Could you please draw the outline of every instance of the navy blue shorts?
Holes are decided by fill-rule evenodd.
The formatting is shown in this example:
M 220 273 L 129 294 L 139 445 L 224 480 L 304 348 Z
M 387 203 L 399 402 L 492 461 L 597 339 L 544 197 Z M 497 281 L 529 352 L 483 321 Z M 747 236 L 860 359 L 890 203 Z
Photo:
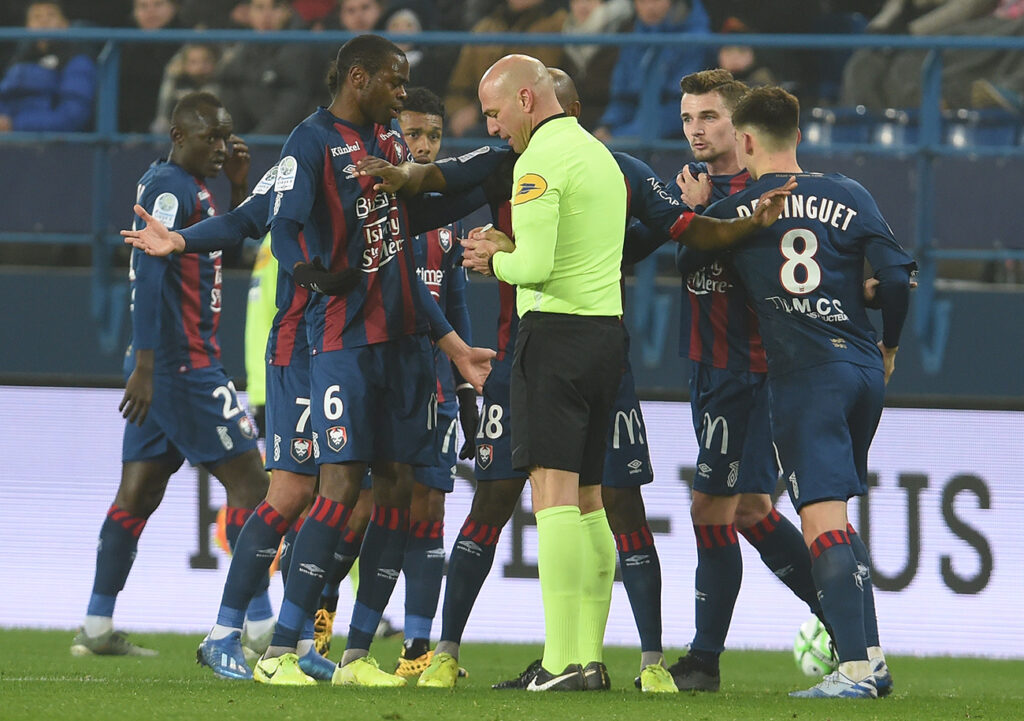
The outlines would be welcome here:
M 636 394 L 635 383 L 627 352 L 625 368 L 614 403 L 608 435 L 602 485 L 619 488 L 637 487 L 652 482 L 654 478 L 647 439 L 647 433 L 639 401 Z
M 287 366 L 268 365 L 266 371 L 266 431 L 267 447 L 266 469 L 271 470 L 277 469 L 312 476 L 318 474 L 314 457 L 310 402 L 310 383 L 309 364 L 299 361 Z
M 787 482 L 791 499 L 797 511 L 811 503 L 830 500 L 844 500 L 867 493 L 867 453 L 883 409 L 885 388 L 883 370 L 844 362 L 832 362 L 789 373 L 769 380 L 773 433 L 783 476 Z
M 716 496 L 728 496 L 742 493 L 773 494 L 778 480 L 778 466 L 772 443 L 769 397 L 765 374 L 714 368 L 709 364 L 693 363 L 690 382 L 691 408 L 699 448 L 693 490 Z
M 392 341 L 316 354 L 311 359 L 311 414 L 313 426 L 314 453 L 318 464 L 356 462 L 390 461 L 418 466 L 429 466 L 437 464 L 436 427 L 436 375 L 431 344 L 425 333 L 405 336 Z
M 529 475 L 512 467 L 511 452 L 510 397 L 510 378 L 513 357 L 509 352 L 502 361 L 493 361 L 491 371 L 484 385 L 480 418 L 476 439 L 475 474 L 476 480 L 482 482 L 498 480 L 525 478 Z
M 456 472 L 458 445 L 458 403 L 454 399 L 439 404 L 437 410 L 437 435 L 440 459 L 438 463 L 432 466 L 415 467 L 414 472 L 415 481 L 425 486 L 448 493 L 453 491 Z
M 230 459 L 257 448 L 255 426 L 245 410 L 241 407 L 233 384 L 221 366 L 191 370 L 183 373 L 154 371 L 152 404 L 142 426 L 126 423 L 123 437 L 122 462 L 145 461 L 165 458 L 180 465 L 185 458 L 193 465 L 204 465 L 211 469 Z

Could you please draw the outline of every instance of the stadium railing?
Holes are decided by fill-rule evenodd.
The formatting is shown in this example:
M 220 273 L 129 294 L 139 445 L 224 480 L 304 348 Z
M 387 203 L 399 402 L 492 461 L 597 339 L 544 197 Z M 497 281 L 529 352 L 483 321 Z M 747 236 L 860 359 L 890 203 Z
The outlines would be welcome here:
M 690 44 L 709 48 L 740 43 L 757 48 L 785 48 L 836 51 L 870 48 L 913 49 L 927 51 L 921 77 L 922 97 L 919 109 L 900 109 L 872 122 L 856 123 L 858 109 L 817 109 L 805 113 L 804 125 L 810 150 L 834 154 L 914 157 L 917 187 L 914 202 L 913 246 L 920 270 L 915 305 L 915 331 L 925 344 L 945 344 L 948 302 L 935 299 L 936 266 L 939 260 L 1024 261 L 1024 249 L 1002 248 L 980 249 L 936 248 L 934 241 L 935 162 L 944 157 L 1024 157 L 1024 146 L 1017 145 L 1017 133 L 995 125 L 986 132 L 988 118 L 981 113 L 943 116 L 941 109 L 942 51 L 966 49 L 1024 51 L 1023 37 L 920 37 L 881 35 L 800 35 L 630 34 L 592 35 L 530 34 L 526 42 L 521 34 L 495 33 L 427 32 L 414 35 L 390 35 L 395 41 L 429 45 L 499 44 L 508 46 L 581 44 L 610 46 Z M 97 321 L 120 324 L 124 299 L 123 281 L 111 275 L 112 254 L 122 241 L 111 230 L 109 186 L 111 148 L 121 144 L 167 140 L 162 136 L 118 133 L 118 83 L 122 46 L 127 43 L 290 43 L 338 45 L 353 37 L 353 33 L 293 31 L 258 33 L 235 30 L 172 30 L 149 32 L 132 29 L 77 28 L 55 32 L 0 27 L 0 42 L 47 38 L 103 45 L 98 57 L 98 87 L 94 131 L 78 133 L 16 132 L 0 134 L 0 147 L 10 144 L 74 143 L 93 148 L 91 201 L 92 217 L 90 232 L 66 233 L 0 231 L 0 242 L 29 242 L 91 245 L 93 264 L 92 312 Z M 615 141 L 615 149 L 656 153 L 685 149 L 684 142 L 656 138 L 652 127 L 642 139 Z M 640 292 L 634 300 L 634 314 L 644 319 L 656 313 L 654 293 Z M 653 287 L 655 262 L 637 268 L 638 288 Z M 284 140 L 279 136 L 246 136 L 251 146 L 279 146 Z M 479 139 L 446 139 L 446 146 L 455 149 L 479 146 Z M 117 328 L 106 328 L 101 344 L 115 336 Z M 658 83 L 658 77 L 638 80 Z

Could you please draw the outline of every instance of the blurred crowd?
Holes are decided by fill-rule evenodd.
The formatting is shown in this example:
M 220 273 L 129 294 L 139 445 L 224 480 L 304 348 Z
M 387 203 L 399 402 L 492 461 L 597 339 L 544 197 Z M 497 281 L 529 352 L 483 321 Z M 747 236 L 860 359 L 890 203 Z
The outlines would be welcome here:
M 480 75 L 494 60 L 512 50 L 529 53 L 570 73 L 586 101 L 582 124 L 603 139 L 638 137 L 681 137 L 678 107 L 679 77 L 705 68 L 724 67 L 749 85 L 780 84 L 796 94 L 805 106 L 863 106 L 870 110 L 919 105 L 923 51 L 864 49 L 853 52 L 833 50 L 756 49 L 743 44 L 744 33 L 964 35 L 1006 36 L 1024 34 L 1024 0 L 104 0 L 7 0 L 0 4 L 0 24 L 50 30 L 71 27 L 133 27 L 157 34 L 162 29 L 233 28 L 261 34 L 278 30 L 414 33 L 424 30 L 517 33 L 610 34 L 729 33 L 736 43 L 715 49 L 689 45 L 593 45 L 531 46 L 527 38 L 515 46 L 404 46 L 410 60 L 412 85 L 426 86 L 443 97 L 448 114 L 447 134 L 459 136 L 484 134 L 475 91 Z M 234 118 L 236 131 L 243 134 L 285 134 L 317 105 L 329 102 L 323 78 L 337 45 L 300 42 L 278 45 L 241 42 L 227 45 L 198 43 L 129 44 L 122 47 L 119 93 L 119 131 L 166 133 L 171 109 L 181 95 L 197 89 L 218 93 Z M 101 45 L 51 40 L 32 40 L 0 46 L 0 132 L 15 130 L 81 131 L 92 128 L 97 87 L 96 57 Z M 1024 52 L 986 50 L 946 52 L 942 99 L 947 108 L 1000 107 L 1019 114 L 1024 86 Z

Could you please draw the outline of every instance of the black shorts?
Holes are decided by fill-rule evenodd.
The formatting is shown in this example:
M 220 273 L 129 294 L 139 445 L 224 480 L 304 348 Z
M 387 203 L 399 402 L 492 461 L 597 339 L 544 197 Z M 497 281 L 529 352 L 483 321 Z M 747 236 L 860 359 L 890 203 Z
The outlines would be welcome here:
M 625 335 L 619 318 L 528 312 L 520 320 L 511 377 L 510 398 L 513 467 L 519 470 L 542 467 L 579 473 L 581 485 L 596 485 L 602 482 L 610 414 L 624 369 Z

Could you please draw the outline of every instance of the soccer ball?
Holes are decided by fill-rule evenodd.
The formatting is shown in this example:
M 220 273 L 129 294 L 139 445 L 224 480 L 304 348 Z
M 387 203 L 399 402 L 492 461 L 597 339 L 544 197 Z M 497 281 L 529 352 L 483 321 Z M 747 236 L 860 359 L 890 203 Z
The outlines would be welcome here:
M 815 677 L 820 677 L 832 672 L 839 665 L 830 647 L 830 637 L 824 626 L 816 616 L 812 616 L 800 626 L 793 645 L 793 653 L 796 664 L 805 675 Z

